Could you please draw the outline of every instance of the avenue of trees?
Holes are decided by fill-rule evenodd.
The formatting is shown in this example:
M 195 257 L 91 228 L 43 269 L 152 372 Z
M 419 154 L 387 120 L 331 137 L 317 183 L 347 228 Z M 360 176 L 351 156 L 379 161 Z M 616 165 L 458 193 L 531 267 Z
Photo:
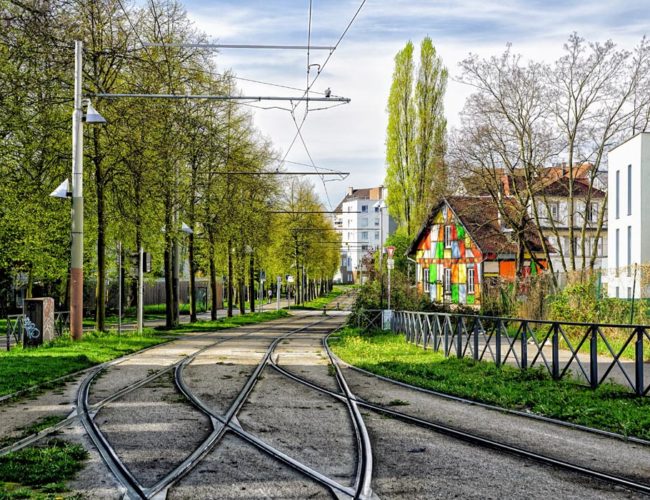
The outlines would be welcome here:
M 234 76 L 216 66 L 214 53 L 196 48 L 142 47 L 146 43 L 199 43 L 205 40 L 188 19 L 182 6 L 172 0 L 151 0 L 139 8 L 119 0 L 0 0 L 0 224 L 0 309 L 11 306 L 11 291 L 20 276 L 30 294 L 35 283 L 65 306 L 68 299 L 70 243 L 70 204 L 47 195 L 71 173 L 71 123 L 73 88 L 73 40 L 84 41 L 83 92 L 108 122 L 104 126 L 84 126 L 85 281 L 95 284 L 96 324 L 99 331 L 105 329 L 107 281 L 115 278 L 116 244 L 121 241 L 125 264 L 140 246 L 153 255 L 154 274 L 165 278 L 168 327 L 178 323 L 178 268 L 188 259 L 192 284 L 198 275 L 209 277 L 213 291 L 220 277 L 227 276 L 227 299 L 231 311 L 237 297 L 242 309 L 245 286 L 254 287 L 253 270 L 265 269 L 269 279 L 304 270 L 311 290 L 324 285 L 334 273 L 339 260 L 336 232 L 326 230 L 332 224 L 322 213 L 282 214 L 277 211 L 298 212 L 322 210 L 310 184 L 258 173 L 278 169 L 278 152 L 254 127 L 246 107 L 229 101 L 91 98 L 96 93 L 202 94 L 237 95 Z M 196 320 L 196 297 L 192 294 L 192 318 Z M 194 232 L 189 235 L 181 230 L 183 222 Z

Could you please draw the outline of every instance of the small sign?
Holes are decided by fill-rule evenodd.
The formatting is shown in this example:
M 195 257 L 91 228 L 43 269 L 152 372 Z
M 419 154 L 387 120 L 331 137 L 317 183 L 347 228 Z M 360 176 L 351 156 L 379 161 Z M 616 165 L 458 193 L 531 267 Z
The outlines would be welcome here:
M 391 330 L 392 326 L 393 311 L 391 310 L 382 310 L 382 329 L 385 330 Z
M 393 246 L 387 246 L 386 248 L 386 252 L 389 258 L 392 258 L 395 250 L 395 247 Z
M 287 283 L 293 283 L 294 281 L 294 277 L 291 275 L 287 275 Z
M 392 270 L 394 269 L 394 259 L 392 258 L 388 258 L 387 261 L 387 269 Z
M 261 270 L 259 276 L 259 278 L 261 282 L 265 282 L 266 280 L 266 275 L 264 270 Z

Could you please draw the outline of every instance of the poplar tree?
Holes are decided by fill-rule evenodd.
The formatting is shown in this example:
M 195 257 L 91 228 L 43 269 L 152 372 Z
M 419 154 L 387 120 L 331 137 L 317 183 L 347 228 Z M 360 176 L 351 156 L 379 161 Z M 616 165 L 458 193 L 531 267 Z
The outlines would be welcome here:
M 431 207 L 444 192 L 446 187 L 444 165 L 446 121 L 443 104 L 448 74 L 430 38 L 426 37 L 420 45 L 420 59 L 416 77 L 416 69 L 413 59 L 414 46 L 410 40 L 395 58 L 395 66 L 387 110 L 389 115 L 386 144 L 387 177 L 385 182 L 388 189 L 388 211 L 398 222 L 400 231 L 410 236 L 415 234 Z

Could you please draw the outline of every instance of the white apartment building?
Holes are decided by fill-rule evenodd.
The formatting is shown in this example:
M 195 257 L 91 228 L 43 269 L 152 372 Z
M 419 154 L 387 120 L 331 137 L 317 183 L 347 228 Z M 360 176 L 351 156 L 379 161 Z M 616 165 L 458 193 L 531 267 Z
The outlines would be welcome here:
M 345 197 L 336 208 L 334 218 L 335 227 L 342 238 L 341 263 L 339 270 L 334 278 L 334 282 L 345 283 L 358 283 L 365 271 L 362 265 L 362 260 L 384 244 L 388 236 L 394 232 L 395 224 L 389 216 L 385 201 L 386 195 L 386 189 L 382 186 L 358 189 L 349 186 Z
M 635 265 L 650 264 L 650 179 L 650 133 L 639 133 L 610 151 L 608 159 L 608 185 L 609 189 L 608 208 L 608 265 L 609 269 L 608 284 L 608 295 L 613 298 L 650 297 L 650 290 L 648 286 L 640 286 L 647 277 L 643 276 L 641 266 L 637 270 L 636 283 L 634 276 Z

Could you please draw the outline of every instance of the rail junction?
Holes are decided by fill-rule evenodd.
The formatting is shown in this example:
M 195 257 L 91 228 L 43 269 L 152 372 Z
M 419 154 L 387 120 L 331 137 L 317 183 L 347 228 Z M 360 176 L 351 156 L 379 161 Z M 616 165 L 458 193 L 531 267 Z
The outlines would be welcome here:
M 330 351 L 327 341 L 346 321 L 346 313 L 333 311 L 326 314 L 296 311 L 292 317 L 252 326 L 210 333 L 192 334 L 85 371 L 60 390 L 43 392 L 34 399 L 3 402 L 3 437 L 20 424 L 52 414 L 67 415 L 59 424 L 1 449 L 0 454 L 37 444 L 55 431 L 65 440 L 82 443 L 92 456 L 70 488 L 89 498 L 365 498 L 419 498 L 480 497 L 641 498 L 650 495 L 650 443 L 505 411 L 391 382 L 346 365 Z

